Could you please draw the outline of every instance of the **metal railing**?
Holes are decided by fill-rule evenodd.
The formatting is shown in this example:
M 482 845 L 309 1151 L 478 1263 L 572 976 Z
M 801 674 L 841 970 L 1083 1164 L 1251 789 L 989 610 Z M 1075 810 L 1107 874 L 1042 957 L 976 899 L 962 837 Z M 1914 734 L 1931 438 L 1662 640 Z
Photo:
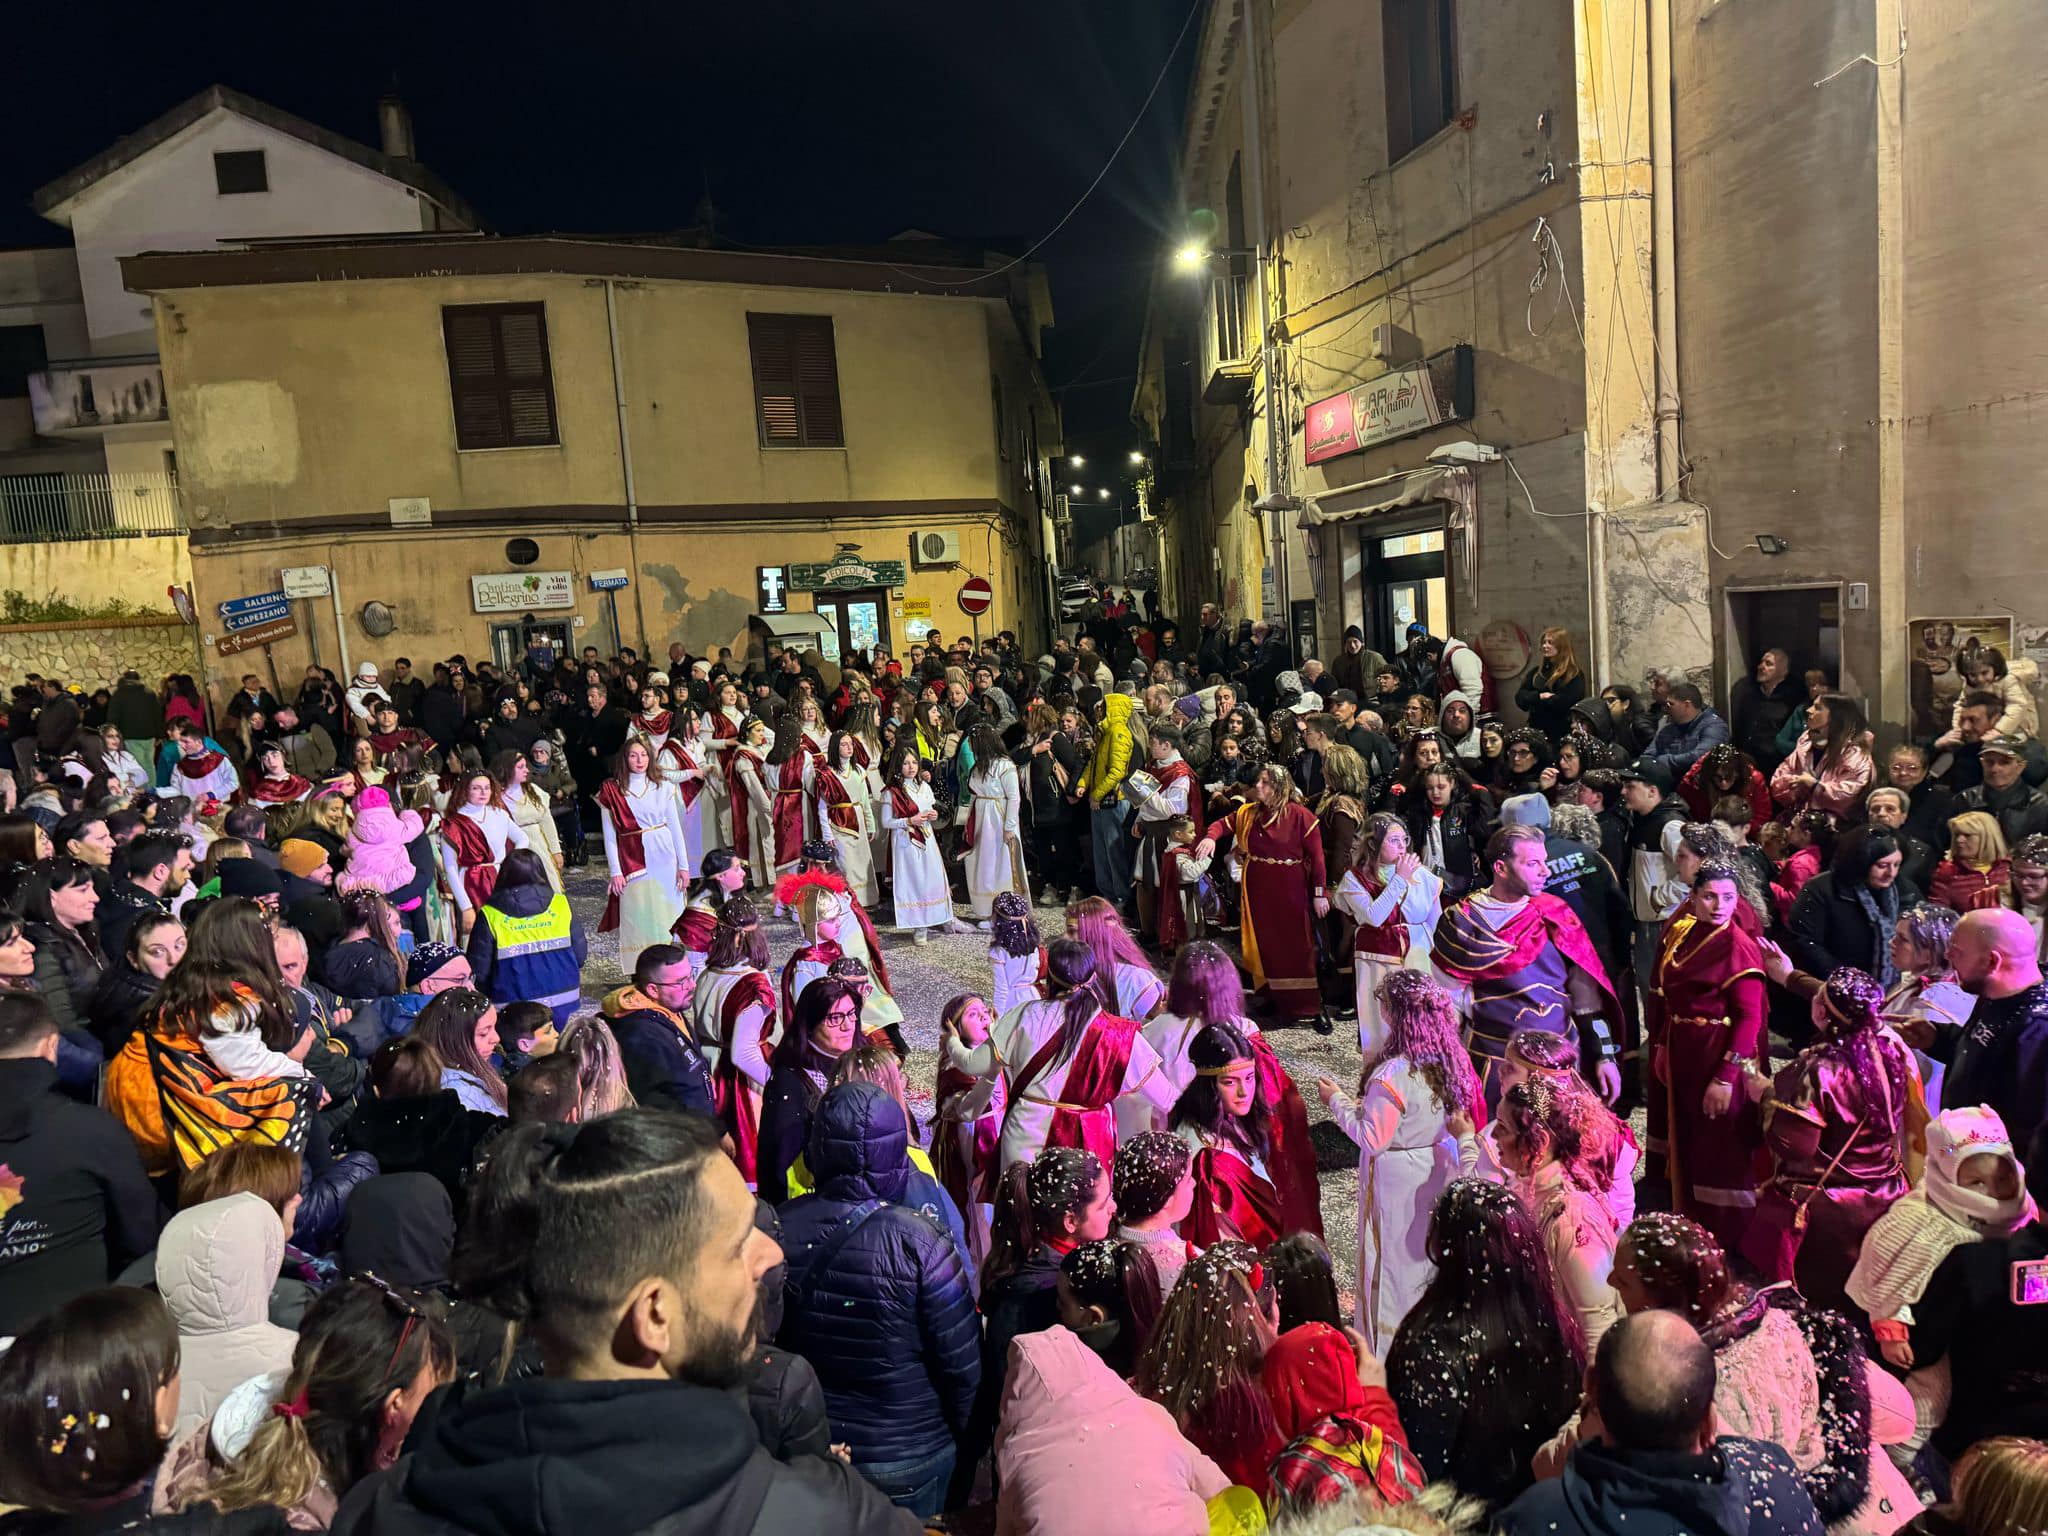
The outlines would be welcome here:
M 1247 357 L 1247 319 L 1249 302 L 1250 278 L 1246 272 L 1228 271 L 1217 276 L 1212 285 L 1210 341 L 1212 365 L 1219 366 L 1243 360 Z
M 62 542 L 109 538 L 183 535 L 187 530 L 175 477 L 167 473 L 45 473 L 0 475 L 0 543 Z

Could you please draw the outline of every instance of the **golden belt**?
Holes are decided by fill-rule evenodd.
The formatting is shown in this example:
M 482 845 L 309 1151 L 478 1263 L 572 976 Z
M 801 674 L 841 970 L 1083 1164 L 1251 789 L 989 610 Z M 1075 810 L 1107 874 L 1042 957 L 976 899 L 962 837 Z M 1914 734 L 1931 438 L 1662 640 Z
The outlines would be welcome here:
M 1250 854 L 1245 854 L 1244 858 L 1246 862 L 1283 866 L 1300 866 L 1304 861 L 1298 858 L 1279 858 Z
M 1704 1016 L 1672 1015 L 1667 1021 L 1672 1024 L 1727 1027 L 1733 1024 L 1732 1018 L 1725 1016 L 1716 1017 Z

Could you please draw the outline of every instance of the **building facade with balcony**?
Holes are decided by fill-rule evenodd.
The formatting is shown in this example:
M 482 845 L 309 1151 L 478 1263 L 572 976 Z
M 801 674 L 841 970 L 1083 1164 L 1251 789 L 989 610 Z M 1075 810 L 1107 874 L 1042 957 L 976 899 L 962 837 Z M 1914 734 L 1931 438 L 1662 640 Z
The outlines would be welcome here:
M 535 630 L 573 649 L 622 643 L 659 655 L 677 641 L 700 655 L 744 640 L 750 615 L 820 615 L 824 653 L 1005 628 L 1044 645 L 1055 549 L 1049 461 L 1060 451 L 1059 419 L 1039 368 L 1039 338 L 1052 319 L 1042 272 L 930 240 L 785 254 L 592 239 L 419 237 L 130 257 L 123 280 L 154 302 L 203 628 L 218 653 L 218 604 L 277 590 L 283 569 L 319 565 L 331 572 L 333 595 L 297 605 L 297 634 L 276 646 L 277 665 L 461 654 L 515 659 Z M 969 575 L 992 583 L 995 606 L 975 625 L 956 604 Z
M 0 586 L 33 596 L 94 594 L 107 584 L 161 606 L 166 584 L 188 579 L 173 433 L 150 302 L 122 287 L 120 261 L 143 250 L 217 248 L 233 243 L 336 235 L 473 229 L 476 220 L 464 202 L 415 159 L 409 117 L 393 97 L 379 105 L 382 148 L 373 149 L 221 85 L 185 101 L 35 193 L 37 212 L 70 233 L 70 247 L 0 253 Z M 16 546 L 76 544 L 79 550 L 31 553 Z M 109 539 L 144 541 L 100 549 Z

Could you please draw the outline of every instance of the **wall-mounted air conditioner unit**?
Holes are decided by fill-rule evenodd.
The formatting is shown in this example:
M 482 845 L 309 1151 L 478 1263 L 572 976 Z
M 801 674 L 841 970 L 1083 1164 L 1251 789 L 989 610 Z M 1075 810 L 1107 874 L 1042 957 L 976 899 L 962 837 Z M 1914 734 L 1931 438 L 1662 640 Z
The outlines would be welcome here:
M 921 568 L 957 565 L 961 559 L 959 534 L 953 531 L 926 531 L 913 534 L 911 540 L 912 565 Z

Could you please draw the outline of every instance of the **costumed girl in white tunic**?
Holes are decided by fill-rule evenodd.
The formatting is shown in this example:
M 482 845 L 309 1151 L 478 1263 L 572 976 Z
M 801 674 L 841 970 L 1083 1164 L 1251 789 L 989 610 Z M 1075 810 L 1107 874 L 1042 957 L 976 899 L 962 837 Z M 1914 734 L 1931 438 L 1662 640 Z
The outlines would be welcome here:
M 1427 973 L 1403 968 L 1383 972 L 1378 998 L 1387 1038 L 1380 1054 L 1366 1062 L 1356 1103 L 1330 1078 L 1319 1079 L 1317 1090 L 1335 1122 L 1359 1147 L 1357 1324 L 1377 1354 L 1382 1354 L 1436 1272 L 1426 1250 L 1429 1225 L 1439 1195 L 1459 1177 L 1463 1160 L 1480 1155 L 1470 1120 L 1482 1097 L 1450 998 Z M 1460 1134 L 1450 1129 L 1455 1115 Z
M 737 847 L 734 841 L 733 807 L 730 794 L 729 762 L 731 754 L 738 746 L 741 726 L 748 717 L 740 702 L 739 689 L 728 679 L 720 681 L 714 693 L 714 703 L 706 722 L 710 732 L 711 755 L 702 763 L 709 776 L 717 827 L 716 845 Z
M 972 914 L 986 929 L 994 896 L 1003 891 L 1029 892 L 1023 866 L 1020 824 L 1020 792 L 1016 767 L 1005 754 L 992 727 L 977 726 L 969 738 L 975 764 L 968 780 L 969 814 L 962 831 L 966 882 Z
M 1028 898 L 1012 891 L 998 894 L 992 903 L 990 959 L 992 979 L 989 1001 L 993 1017 L 1000 1017 L 1021 1003 L 1041 997 L 1040 982 L 1046 958 Z
M 688 882 L 688 855 L 682 808 L 645 737 L 631 736 L 615 759 L 614 773 L 595 796 L 601 811 L 604 848 L 609 875 L 609 897 L 600 932 L 618 931 L 620 968 L 630 977 L 643 948 L 671 942 L 670 933 L 684 907 Z
M 475 913 L 494 889 L 499 868 L 510 848 L 527 848 L 530 841 L 501 802 L 497 783 L 488 772 L 479 771 L 468 774 L 461 782 L 453 805 L 437 834 L 442 867 L 455 901 L 460 932 L 466 936 L 475 920 Z
M 769 1076 L 768 1059 L 781 1035 L 774 983 L 766 973 L 769 955 L 758 909 L 746 897 L 734 896 L 725 902 L 692 1003 L 695 1038 L 712 1075 L 718 1118 L 734 1142 L 734 1160 L 750 1186 L 756 1182 L 760 1100 Z
M 715 845 L 715 809 L 710 792 L 714 771 L 708 766 L 715 761 L 709 745 L 709 730 L 695 706 L 685 705 L 675 712 L 672 734 L 656 751 L 664 774 L 673 786 L 683 810 L 687 874 L 694 880 L 703 854 Z
M 1362 1058 L 1376 1059 L 1387 1038 L 1377 999 L 1378 986 L 1390 969 L 1402 967 L 1428 972 L 1431 941 L 1441 912 L 1442 882 L 1410 849 L 1406 825 L 1395 815 L 1380 813 L 1369 818 L 1361 832 L 1359 867 L 1345 871 L 1331 894 L 1331 904 L 1354 920 L 1355 999 Z
M 914 746 L 900 750 L 892 777 L 879 806 L 879 822 L 892 833 L 893 890 L 896 925 L 913 932 L 915 943 L 928 942 L 928 929 L 949 927 L 953 922 L 949 884 L 936 833 L 936 815 L 932 791 L 918 776 L 920 758 Z
M 1127 1116 L 1122 1101 L 1136 1094 L 1161 1116 L 1169 1113 L 1176 1096 L 1159 1069 L 1158 1056 L 1130 1022 L 1105 1012 L 1095 987 L 1095 959 L 1085 943 L 1063 938 L 1048 946 L 1048 999 L 1025 1002 L 996 1020 L 986 1041 L 971 1049 L 942 1021 L 942 1049 L 949 1066 L 976 1079 L 1002 1077 L 1007 1100 L 999 1153 L 999 1170 L 1036 1158 L 1047 1146 L 1083 1146 L 1108 1163 L 1114 1157 L 1118 1121 Z
M 836 861 L 850 891 L 866 907 L 877 903 L 880 892 L 874 866 L 872 840 L 875 829 L 875 806 L 868 773 L 857 761 L 858 739 L 844 731 L 831 735 L 825 755 L 812 774 L 811 787 L 818 838 L 834 847 Z
M 748 716 L 741 727 L 739 740 L 729 753 L 726 776 L 735 828 L 735 847 L 747 860 L 751 881 L 757 889 L 769 890 L 775 873 L 774 798 L 770 792 L 765 757 L 769 742 L 769 727 L 756 717 Z
M 543 867 L 554 890 L 562 891 L 561 869 L 563 857 L 548 795 L 531 783 L 531 764 L 523 753 L 505 752 L 494 762 L 492 772 L 503 805 L 527 841 L 527 846 L 542 856 Z

